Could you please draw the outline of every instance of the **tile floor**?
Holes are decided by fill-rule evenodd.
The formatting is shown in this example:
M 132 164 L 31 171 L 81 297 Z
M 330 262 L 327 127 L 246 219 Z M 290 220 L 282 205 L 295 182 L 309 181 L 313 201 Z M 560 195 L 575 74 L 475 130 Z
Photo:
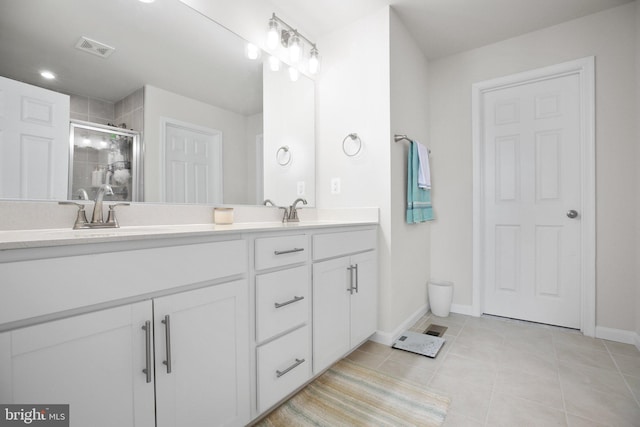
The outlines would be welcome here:
M 578 332 L 561 328 L 487 316 L 478 318 L 454 314 L 444 319 L 427 314 L 411 329 L 422 332 L 431 323 L 448 326 L 445 336 L 447 342 L 435 360 L 368 341 L 347 357 L 352 360 L 371 368 L 424 385 L 438 393 L 451 397 L 452 401 L 445 423 L 445 427 L 503 426 L 516 427 L 541 426 L 567 426 L 571 427 L 602 426 L 640 426 L 640 353 L 634 346 L 585 337 Z

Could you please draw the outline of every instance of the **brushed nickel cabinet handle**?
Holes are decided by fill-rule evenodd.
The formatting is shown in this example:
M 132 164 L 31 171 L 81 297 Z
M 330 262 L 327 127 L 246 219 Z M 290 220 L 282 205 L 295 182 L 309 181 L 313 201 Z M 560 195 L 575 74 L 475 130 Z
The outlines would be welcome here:
M 293 249 L 281 251 L 274 251 L 275 256 L 276 255 L 280 255 L 292 253 L 300 252 L 304 251 L 304 248 L 295 248 Z
M 297 359 L 296 357 L 294 364 L 282 371 L 276 370 L 276 374 L 277 378 L 279 378 L 286 374 L 301 364 L 305 362 L 305 359 Z
M 359 281 L 358 268 L 358 264 L 355 264 L 355 292 L 358 293 L 359 289 Z
M 351 265 L 346 269 L 350 272 L 350 279 L 349 288 L 346 290 L 350 292 L 350 295 L 352 295 L 355 288 L 354 287 L 353 272 L 356 268 L 355 266 Z
M 162 362 L 167 368 L 167 374 L 170 374 L 172 372 L 171 355 L 171 347 L 170 340 L 171 342 L 170 325 L 170 316 L 165 314 L 164 320 L 161 321 L 165 326 L 166 353 L 166 360 Z
M 146 351 L 145 355 L 146 367 L 141 371 L 146 374 L 146 382 L 149 383 L 152 381 L 151 362 L 151 321 L 146 321 L 142 328 L 145 332 L 145 345 Z
M 294 296 L 294 298 L 288 301 L 281 303 L 274 303 L 275 307 L 276 308 L 280 308 L 296 302 L 300 301 L 304 299 L 304 296 Z

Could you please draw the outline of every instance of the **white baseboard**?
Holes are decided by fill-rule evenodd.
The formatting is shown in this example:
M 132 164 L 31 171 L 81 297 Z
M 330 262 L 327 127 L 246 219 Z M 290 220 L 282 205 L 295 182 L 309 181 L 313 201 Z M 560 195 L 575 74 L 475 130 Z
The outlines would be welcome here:
M 454 313 L 472 316 L 474 316 L 474 312 L 473 307 L 474 306 L 470 305 L 452 304 L 451 307 L 450 311 Z
M 622 330 L 618 329 L 604 327 L 600 326 L 596 326 L 595 331 L 595 337 L 597 338 L 628 344 L 632 344 L 640 349 L 640 336 L 633 331 Z
M 429 311 L 429 307 L 428 303 L 419 309 L 392 332 L 386 332 L 378 331 L 369 339 L 373 341 L 384 345 L 391 346 L 400 335 L 412 326 L 421 317 Z

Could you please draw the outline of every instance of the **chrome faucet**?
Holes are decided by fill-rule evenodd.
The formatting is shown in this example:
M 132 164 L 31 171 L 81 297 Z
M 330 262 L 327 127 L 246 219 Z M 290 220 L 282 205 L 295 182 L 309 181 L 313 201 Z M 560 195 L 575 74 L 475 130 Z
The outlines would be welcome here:
M 62 201 L 58 204 L 65 205 L 74 205 L 78 207 L 77 217 L 73 227 L 74 229 L 93 228 L 118 228 L 119 225 L 115 215 L 115 206 L 128 206 L 130 203 L 116 203 L 109 206 L 109 213 L 107 221 L 104 221 L 103 212 L 103 200 L 105 195 L 113 195 L 113 191 L 110 185 L 106 184 L 102 184 L 98 190 L 95 199 L 93 213 L 91 221 L 88 222 L 85 211 L 85 205 L 83 204 L 70 201 Z
M 302 205 L 307 205 L 307 203 L 306 199 L 301 198 L 297 198 L 289 208 L 289 211 L 287 219 L 288 222 L 299 222 L 298 214 L 296 206 L 300 201 L 304 204 Z
M 107 184 L 102 184 L 97 191 L 96 196 L 94 202 L 94 207 L 91 222 L 91 224 L 100 224 L 104 223 L 103 214 L 103 199 L 105 195 L 113 195 L 113 191 L 111 186 Z

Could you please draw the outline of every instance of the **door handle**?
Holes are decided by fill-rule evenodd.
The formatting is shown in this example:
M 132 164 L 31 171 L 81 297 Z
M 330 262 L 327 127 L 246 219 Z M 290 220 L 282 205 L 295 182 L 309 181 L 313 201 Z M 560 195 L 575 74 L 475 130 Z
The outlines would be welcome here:
M 572 209 L 572 210 L 567 211 L 566 216 L 571 219 L 576 219 L 574 218 L 578 217 L 578 213 L 577 211 Z

